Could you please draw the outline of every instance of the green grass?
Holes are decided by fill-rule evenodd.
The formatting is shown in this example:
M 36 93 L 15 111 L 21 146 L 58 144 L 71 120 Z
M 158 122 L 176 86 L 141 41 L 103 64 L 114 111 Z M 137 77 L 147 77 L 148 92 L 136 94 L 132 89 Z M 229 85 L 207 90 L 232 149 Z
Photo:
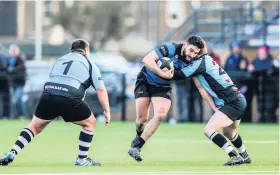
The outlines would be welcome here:
M 262 174 L 275 173 L 279 170 L 279 127 L 275 124 L 241 124 L 239 131 L 252 158 L 253 164 L 233 167 L 225 167 L 221 166 L 224 162 L 228 160 L 228 156 L 214 144 L 208 143 L 208 139 L 203 134 L 203 128 L 205 124 L 182 124 L 174 125 L 162 124 L 160 128 L 144 147 L 142 152 L 143 162 L 139 163 L 131 159 L 127 153 L 131 140 L 135 134 L 135 130 L 134 123 L 130 122 L 125 123 L 113 122 L 108 126 L 98 123 L 89 155 L 99 162 L 103 163 L 102 167 L 74 167 L 73 165 L 77 156 L 80 127 L 60 121 L 56 121 L 52 123 L 39 135 L 17 156 L 15 161 L 7 167 L 0 167 L 0 173 L 70 173 L 117 172 L 123 174 L 123 172 L 146 172 L 171 173 L 185 172 L 211 173 L 215 174 L 219 173 L 224 174 L 228 172 L 237 173 L 243 172 L 247 174 L 255 174 L 262 170 Z M 22 128 L 26 126 L 27 121 L 10 121 L 0 120 L 0 152 L 5 152 L 9 151 Z

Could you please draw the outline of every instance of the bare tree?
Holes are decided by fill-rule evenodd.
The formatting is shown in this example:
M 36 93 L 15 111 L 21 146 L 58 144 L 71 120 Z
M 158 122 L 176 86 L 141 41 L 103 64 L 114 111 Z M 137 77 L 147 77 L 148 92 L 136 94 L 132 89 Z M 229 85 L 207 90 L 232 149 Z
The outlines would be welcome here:
M 88 40 L 92 43 L 97 41 L 101 42 L 101 46 L 110 38 L 114 38 L 118 39 L 121 38 L 124 25 L 123 24 L 123 20 L 125 19 L 127 12 L 127 7 L 130 2 L 117 1 L 105 2 L 98 1 L 86 2 L 76 1 L 71 7 L 67 7 L 64 1 L 60 1 L 60 13 L 53 17 L 53 24 L 61 24 L 65 30 L 76 38 L 84 38 Z

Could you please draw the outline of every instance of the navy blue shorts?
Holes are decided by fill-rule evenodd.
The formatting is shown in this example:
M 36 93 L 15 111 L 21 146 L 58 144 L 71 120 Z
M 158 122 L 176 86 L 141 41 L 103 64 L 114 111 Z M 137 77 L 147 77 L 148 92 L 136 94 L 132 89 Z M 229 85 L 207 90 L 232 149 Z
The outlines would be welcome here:
M 239 92 L 236 94 L 236 98 L 230 102 L 225 104 L 224 106 L 219 109 L 219 111 L 220 111 L 228 116 L 232 121 L 239 120 L 241 119 L 241 117 L 247 106 L 247 102 L 245 97 L 244 96 L 244 95 Z
M 171 92 L 172 88 L 170 87 L 156 87 L 152 85 L 150 85 L 146 79 L 145 74 L 144 76 L 142 72 L 140 72 L 137 77 L 136 83 L 135 85 L 134 96 L 135 94 L 135 99 L 142 97 L 147 97 L 151 98 L 152 97 L 162 97 L 171 100 Z

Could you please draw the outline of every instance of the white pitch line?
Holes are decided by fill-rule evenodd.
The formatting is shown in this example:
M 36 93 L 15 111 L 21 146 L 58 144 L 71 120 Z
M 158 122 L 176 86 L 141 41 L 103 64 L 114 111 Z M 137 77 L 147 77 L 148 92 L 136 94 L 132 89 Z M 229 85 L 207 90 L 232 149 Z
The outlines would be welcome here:
M 203 174 L 234 174 L 239 175 L 258 174 L 268 174 L 266 173 L 273 174 L 279 174 L 279 171 L 215 171 L 211 172 L 201 171 L 184 171 L 172 172 L 166 171 L 168 172 L 101 172 L 83 173 L 46 173 L 40 174 L 36 173 L 22 174 L 11 174 L 14 175 L 55 175 L 96 175 L 94 174 L 103 175 L 132 175 L 130 174 L 139 175 L 148 175 L 146 174 L 153 175 L 171 174 L 182 175 L 187 174 L 189 175 L 194 174 L 192 175 Z M 1 175 L 7 175 L 5 174 L 0 174 Z M 10 173 L 9 175 L 11 175 Z
M 214 143 L 208 140 L 172 140 L 158 139 L 156 140 L 157 144 L 159 142 L 165 142 L 180 143 L 197 144 L 207 144 Z M 279 141 L 277 140 L 248 140 L 246 141 L 245 139 L 244 143 L 251 144 L 279 144 Z M 154 139 L 153 141 L 155 141 Z

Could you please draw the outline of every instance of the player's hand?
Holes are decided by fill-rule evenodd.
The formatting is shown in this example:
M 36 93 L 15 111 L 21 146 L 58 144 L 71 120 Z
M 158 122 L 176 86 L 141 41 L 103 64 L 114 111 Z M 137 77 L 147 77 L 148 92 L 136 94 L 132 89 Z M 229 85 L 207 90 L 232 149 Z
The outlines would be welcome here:
M 174 75 L 174 67 L 171 68 L 171 69 L 167 71 L 162 73 L 161 77 L 165 79 L 172 79 Z
M 104 111 L 103 113 L 106 119 L 106 124 L 109 124 L 111 120 L 111 116 L 110 111 Z

